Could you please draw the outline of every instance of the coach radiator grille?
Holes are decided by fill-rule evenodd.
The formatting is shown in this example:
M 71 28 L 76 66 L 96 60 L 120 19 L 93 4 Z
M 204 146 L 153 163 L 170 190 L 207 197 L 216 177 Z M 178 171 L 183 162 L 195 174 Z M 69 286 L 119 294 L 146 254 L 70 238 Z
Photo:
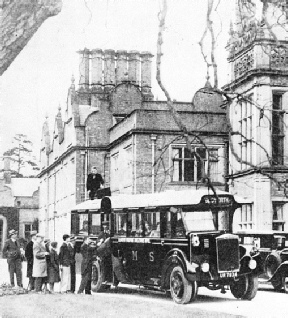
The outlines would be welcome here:
M 238 236 L 231 234 L 225 234 L 216 238 L 217 256 L 217 261 L 218 271 L 219 273 L 223 272 L 232 271 L 239 271 L 240 266 L 239 253 L 239 243 Z

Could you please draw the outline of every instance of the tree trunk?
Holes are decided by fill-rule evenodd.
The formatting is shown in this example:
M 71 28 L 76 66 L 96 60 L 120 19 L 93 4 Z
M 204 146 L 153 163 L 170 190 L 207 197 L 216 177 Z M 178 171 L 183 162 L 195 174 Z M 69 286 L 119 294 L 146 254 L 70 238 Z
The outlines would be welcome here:
M 62 5 L 62 0 L 0 0 L 0 76 L 2 75 L 25 46 L 44 21 L 49 17 L 56 15 L 61 11 Z

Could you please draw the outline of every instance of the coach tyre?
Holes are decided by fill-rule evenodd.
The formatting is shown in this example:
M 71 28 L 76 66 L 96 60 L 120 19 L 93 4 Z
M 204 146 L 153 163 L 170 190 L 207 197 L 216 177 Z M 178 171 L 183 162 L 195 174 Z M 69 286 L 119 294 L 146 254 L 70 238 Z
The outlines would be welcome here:
M 230 286 L 231 293 L 232 293 L 234 297 L 239 299 L 239 298 L 248 300 L 252 300 L 255 296 L 257 292 L 258 288 L 258 278 L 256 275 L 250 274 L 249 275 L 245 275 L 241 276 L 233 282 Z
M 104 280 L 104 273 L 102 265 L 100 261 L 94 261 L 92 265 L 92 271 L 91 286 L 91 290 L 94 292 L 99 292 L 103 290 L 104 290 L 104 286 L 102 284 Z
M 193 288 L 192 283 L 187 280 L 184 274 L 183 269 L 179 266 L 175 266 L 172 271 L 170 277 L 170 290 L 171 296 L 174 301 L 179 304 L 185 304 L 189 302 L 193 297 L 192 296 Z
M 231 292 L 235 298 L 243 298 L 246 293 L 247 293 L 248 289 L 248 277 L 245 275 L 238 277 L 234 282 L 231 283 L 230 288 Z
M 194 281 L 190 284 L 192 284 L 192 292 L 190 300 L 191 302 L 195 300 L 198 293 L 198 285 L 196 281 Z
M 258 276 L 256 275 L 251 274 L 247 276 L 248 278 L 248 287 L 247 291 L 243 297 L 241 298 L 248 300 L 252 300 L 256 295 L 258 288 Z

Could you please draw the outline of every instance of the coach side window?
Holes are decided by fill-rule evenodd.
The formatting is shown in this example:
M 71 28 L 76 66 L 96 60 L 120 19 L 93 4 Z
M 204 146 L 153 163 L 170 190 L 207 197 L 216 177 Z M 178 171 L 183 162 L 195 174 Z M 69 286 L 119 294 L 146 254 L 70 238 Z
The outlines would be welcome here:
M 178 238 L 185 237 L 185 233 L 186 233 L 183 222 L 180 209 L 172 207 L 171 206 L 170 210 L 166 213 L 165 218 L 166 226 L 166 230 L 164 234 L 164 237 L 171 238 Z
M 120 236 L 126 236 L 127 230 L 127 213 L 118 213 L 115 215 L 116 229 L 115 235 Z
M 144 224 L 143 213 L 141 212 L 139 213 L 135 213 L 134 223 L 135 225 L 135 237 L 144 237 Z
M 101 222 L 101 218 L 100 213 L 96 214 L 92 214 L 91 230 L 91 234 L 95 235 L 99 235 L 101 231 L 101 227 L 100 226 Z

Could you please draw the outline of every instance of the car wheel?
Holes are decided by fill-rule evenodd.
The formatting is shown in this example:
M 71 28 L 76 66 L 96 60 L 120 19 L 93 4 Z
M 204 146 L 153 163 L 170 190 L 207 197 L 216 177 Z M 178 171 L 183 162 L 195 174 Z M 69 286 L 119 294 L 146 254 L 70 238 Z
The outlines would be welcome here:
M 251 274 L 249 275 L 248 276 L 248 287 L 247 291 L 243 297 L 241 298 L 248 300 L 252 300 L 256 295 L 258 288 L 258 276 Z
M 288 293 L 288 277 L 283 277 L 283 284 L 285 293 Z
M 243 298 L 246 293 L 247 293 L 248 289 L 249 282 L 248 281 L 248 277 L 245 275 L 241 276 L 236 280 L 234 281 L 230 284 L 230 289 L 233 296 L 238 299 L 241 298 Z
M 272 252 L 272 253 L 268 255 L 265 261 L 264 267 L 266 275 L 270 278 L 272 277 L 277 269 L 281 263 L 281 259 L 280 255 L 276 252 Z
M 104 290 L 105 288 L 106 287 L 102 284 L 104 281 L 104 272 L 102 264 L 98 261 L 94 261 L 92 265 L 92 269 L 91 286 L 91 290 L 96 293 L 96 292 L 100 292 Z
M 172 271 L 170 277 L 170 293 L 172 298 L 176 303 L 181 304 L 185 304 L 189 302 L 190 301 L 193 294 L 192 292 L 193 290 L 193 284 L 194 286 L 195 288 L 195 285 L 188 281 L 185 276 L 183 270 L 180 266 L 175 266 Z
M 271 283 L 273 287 L 276 291 L 281 291 L 283 287 L 283 280 L 281 275 L 280 274 L 276 274 L 273 278 L 272 280 L 271 278 Z

